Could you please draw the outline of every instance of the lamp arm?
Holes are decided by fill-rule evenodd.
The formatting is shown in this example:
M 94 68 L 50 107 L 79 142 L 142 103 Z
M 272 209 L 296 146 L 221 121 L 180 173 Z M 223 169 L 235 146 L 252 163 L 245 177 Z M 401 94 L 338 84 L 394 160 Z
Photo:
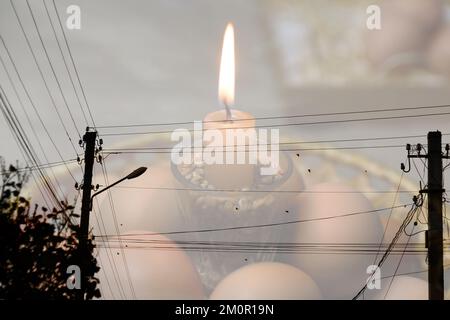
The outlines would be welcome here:
M 111 184 L 99 191 L 95 193 L 91 196 L 90 203 L 90 210 L 92 210 L 92 208 L 93 198 L 101 193 L 102 193 L 107 190 L 118 184 L 127 179 L 127 177 L 124 177 Z

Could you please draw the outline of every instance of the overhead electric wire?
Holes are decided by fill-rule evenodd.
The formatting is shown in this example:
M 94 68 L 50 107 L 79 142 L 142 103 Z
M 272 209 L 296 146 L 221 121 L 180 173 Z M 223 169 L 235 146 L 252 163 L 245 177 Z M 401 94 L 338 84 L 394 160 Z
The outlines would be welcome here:
M 448 168 L 450 166 L 450 162 L 448 158 L 447 160 L 447 164 L 443 167 L 443 172 L 445 172 Z
M 117 248 L 116 243 L 124 242 L 127 249 L 164 250 L 192 251 L 215 252 L 268 252 L 288 253 L 297 254 L 307 253 L 316 254 L 372 254 L 378 251 L 379 243 L 328 243 L 314 242 L 310 243 L 306 242 L 260 242 L 238 241 L 190 240 L 170 240 L 161 239 L 159 235 L 154 239 L 148 238 L 136 238 L 130 235 L 104 239 L 96 239 L 99 246 L 107 248 Z M 427 250 L 423 244 L 418 242 L 414 243 L 405 242 L 407 243 L 397 243 L 396 248 L 392 248 L 389 254 L 427 255 Z M 390 247 L 391 243 L 383 243 L 382 247 L 386 249 Z M 450 252 L 450 249 L 446 249 L 445 252 Z
M 112 289 L 111 285 L 109 281 L 109 277 L 105 276 L 105 277 L 110 294 L 113 300 L 116 300 L 116 298 Z M 101 257 L 100 254 L 97 254 L 96 259 L 98 259 L 100 267 L 101 270 L 105 270 L 104 267 L 104 265 Z M 99 283 L 100 289 L 102 291 L 103 291 L 102 284 L 102 282 Z
M 158 190 L 177 191 L 205 192 L 210 192 L 243 193 L 283 193 L 306 194 L 367 194 L 365 193 L 374 194 L 380 194 L 403 193 L 413 193 L 417 190 L 398 190 L 400 191 L 392 190 L 366 190 L 358 191 L 354 190 L 350 191 L 335 190 L 325 191 L 301 190 L 258 190 L 252 189 L 248 190 L 246 189 L 242 190 L 236 189 L 212 189 L 173 187 L 150 187 L 128 186 L 123 186 L 119 185 L 114 188 L 129 189 Z
M 164 232 L 152 233 L 147 233 L 131 234 L 134 235 L 169 235 L 180 234 L 199 233 L 218 232 L 223 231 L 238 230 L 260 228 L 280 226 L 294 224 L 312 222 L 329 220 L 359 215 L 366 214 L 371 214 L 384 211 L 392 209 L 389 207 L 387 208 L 382 208 L 365 211 L 362 211 L 330 216 L 314 218 L 293 220 L 281 222 L 262 224 L 243 226 L 239 226 L 216 228 L 211 228 L 191 230 L 180 230 Z M 96 237 L 111 237 L 116 235 L 96 235 Z M 407 207 L 409 204 L 402 204 L 404 205 L 399 205 L 393 208 Z M 130 234 L 124 234 L 120 236 L 130 236 Z
M 131 249 L 169 251 L 200 252 L 205 253 L 209 252 L 218 253 L 245 253 L 249 254 L 254 253 L 267 253 L 290 254 L 297 255 L 301 254 L 312 255 L 365 255 L 372 256 L 378 249 L 339 249 L 341 248 L 333 249 L 306 249 L 272 248 L 245 248 L 211 247 L 197 246 L 199 247 L 191 246 L 178 246 L 174 245 L 162 246 L 140 246 L 127 245 L 126 249 Z M 426 256 L 427 251 L 423 249 L 415 249 L 413 250 L 393 250 L 390 254 L 395 255 Z M 99 245 L 99 248 L 120 248 L 116 246 L 111 246 Z M 446 253 L 450 251 L 447 249 Z
M 96 259 L 98 259 L 101 270 L 105 271 L 104 265 L 97 245 L 96 247 L 97 251 Z M 116 299 L 109 280 L 109 277 L 105 275 L 106 282 L 111 295 L 112 299 Z M 97 223 L 98 229 L 101 230 L 101 226 L 100 225 L 98 216 L 99 212 L 95 210 L 95 206 L 93 206 L 93 214 Z M 110 265 L 110 266 L 112 270 L 111 260 L 109 259 L 109 255 L 107 255 Z M 78 194 L 80 197 L 80 191 L 81 189 L 78 190 Z M 100 287 L 101 293 L 103 288 L 101 287 Z M 103 283 L 100 282 L 99 286 Z M 98 205 L 98 201 L 97 204 L 98 209 L 99 209 Z M 105 251 L 108 252 L 108 250 Z
M 422 208 L 422 205 L 420 208 L 419 206 L 420 214 L 418 214 L 417 219 L 418 222 L 424 225 L 427 224 L 428 224 L 427 218 Z M 424 196 L 424 198 L 423 202 L 425 203 L 427 195 L 426 193 Z M 424 220 L 425 221 L 421 221 L 420 218 L 421 214 L 423 216 Z
M 423 186 L 427 185 L 426 184 L 425 181 L 416 164 L 414 160 L 416 159 L 414 158 L 410 161 L 413 163 L 413 167 L 414 167 L 418 175 Z
M 0 84 L 0 100 L 2 108 L 1 109 L 6 121 L 7 121 L 13 134 L 17 137 L 17 141 L 19 142 L 19 147 L 22 148 L 31 163 L 37 166 L 39 163 L 36 157 L 35 152 L 30 144 L 28 139 L 21 125 L 16 116 L 4 91 L 2 86 Z M 38 170 L 43 185 L 45 190 L 47 190 L 49 196 L 57 207 L 61 207 L 58 197 L 51 182 L 42 170 Z
M 50 57 L 44 42 L 33 11 L 30 5 L 29 0 L 25 0 L 34 25 L 38 35 L 41 44 L 48 62 L 54 78 L 57 84 L 57 85 L 65 106 L 73 125 L 75 130 L 81 140 L 81 137 L 75 121 L 72 113 L 69 106 L 65 95 L 63 90 L 62 89 L 61 83 L 57 75 Z
M 415 228 L 415 227 L 413 224 L 411 235 L 408 235 L 408 239 L 406 244 L 400 257 L 393 275 L 390 280 L 389 283 L 388 288 L 384 295 L 384 300 L 385 300 L 391 288 L 391 287 L 396 275 L 397 275 L 399 268 L 402 262 L 406 251 L 410 240 Z
M 109 264 L 114 280 L 115 283 L 118 289 L 121 299 L 125 299 L 126 295 L 120 278 L 118 269 L 114 259 L 114 257 L 110 248 L 106 248 L 106 253 Z M 103 217 L 103 214 L 97 199 L 96 197 L 94 200 L 97 209 L 96 212 L 94 210 L 94 215 L 98 226 L 100 231 L 103 230 L 106 232 L 106 228 Z
M 423 135 L 408 135 L 406 136 L 401 136 L 379 137 L 353 138 L 340 139 L 326 140 L 315 140 L 299 141 L 281 142 L 276 145 L 314 144 L 331 143 L 352 142 L 372 141 L 387 140 L 395 140 L 406 139 L 426 137 Z M 173 144 L 172 146 L 162 147 L 134 147 L 126 148 L 128 147 L 116 148 L 112 148 L 104 149 L 109 151 L 120 150 L 165 150 L 165 149 L 169 150 L 173 149 Z M 245 146 L 245 147 L 266 145 L 270 147 L 271 143 L 258 143 L 256 144 L 236 144 L 232 146 L 224 146 L 224 148 L 229 149 L 233 149 L 234 147 Z M 195 151 L 202 148 L 191 146 L 191 150 Z M 450 134 L 445 133 L 441 135 L 450 135 Z
M 378 258 L 379 253 L 381 249 L 382 244 L 385 238 L 389 226 L 393 211 L 393 209 L 391 209 L 388 216 L 388 219 L 385 226 L 384 227 L 383 233 L 381 238 L 379 247 L 377 252 L 374 258 L 373 264 L 374 266 Z M 404 172 L 402 171 L 397 188 L 395 195 L 394 193 L 394 198 L 392 204 L 392 208 L 395 206 L 399 192 L 402 182 L 404 174 Z
M 287 119 L 309 117 L 321 117 L 328 116 L 347 115 L 356 114 L 379 113 L 386 112 L 405 111 L 414 110 L 429 109 L 446 108 L 450 108 L 450 105 L 435 105 L 433 106 L 403 107 L 404 108 L 391 108 L 375 109 L 352 111 L 337 112 L 327 113 L 305 114 L 298 115 L 278 116 L 259 117 L 238 119 L 233 119 L 232 121 L 233 123 L 242 121 L 255 120 L 272 120 Z M 115 128 L 141 127 L 156 126 L 163 126 L 182 125 L 186 125 L 191 124 L 195 121 L 181 121 L 179 122 L 153 123 L 141 124 L 115 125 L 106 125 L 95 127 L 100 129 Z M 202 123 L 225 123 L 229 122 L 229 120 L 207 120 Z
M 106 251 L 108 252 L 107 253 L 108 259 L 111 265 L 111 270 L 112 270 L 115 282 L 120 291 L 119 291 L 121 298 L 121 299 L 125 299 L 127 295 L 126 295 L 124 287 L 122 283 L 122 282 L 117 265 L 114 259 L 114 256 L 111 249 Z M 101 224 L 101 226 L 106 233 L 106 226 L 103 217 L 103 213 L 100 207 L 99 203 L 98 198 L 95 198 L 96 205 L 100 220 Z M 94 176 L 95 174 L 95 167 L 93 167 Z M 101 227 L 100 230 L 102 230 Z M 102 172 L 103 174 L 103 169 Z M 106 180 L 105 183 L 106 185 Z
M 326 124 L 347 123 L 359 122 L 372 121 L 389 120 L 400 119 L 415 118 L 435 116 L 450 115 L 450 112 L 443 112 L 439 113 L 432 113 L 424 114 L 408 115 L 394 116 L 384 117 L 362 118 L 352 119 L 328 120 L 311 122 L 289 123 L 271 124 L 265 125 L 245 126 L 241 126 L 223 127 L 220 129 L 244 129 L 255 128 L 253 129 L 262 128 L 277 128 L 293 126 L 316 125 Z M 173 130 L 164 130 L 160 131 L 154 131 L 134 132 L 108 133 L 102 135 L 104 136 L 117 136 L 138 135 L 161 134 L 169 134 L 173 133 Z M 195 129 L 186 129 L 187 132 L 195 132 Z
M 60 151 L 51 135 L 38 110 L 32 98 L 30 93 L 25 84 L 20 74 L 16 64 L 2 36 L 0 34 L 0 39 L 11 63 L 19 80 L 24 91 L 41 125 L 54 148 L 58 155 L 61 160 L 64 161 L 64 159 Z M 75 182 L 76 180 L 73 174 L 66 164 L 66 170 Z
M 390 244 L 381 258 L 377 264 L 377 267 L 364 285 L 353 298 L 352 300 L 356 300 L 362 295 L 363 295 L 367 288 L 367 283 L 371 282 L 376 271 L 377 270 L 382 267 L 382 266 L 391 252 L 395 247 L 401 234 L 403 233 L 404 229 L 411 221 L 414 216 L 416 211 L 418 207 L 414 203 L 411 208 L 408 212 L 406 216 L 393 238 Z
M 113 278 L 116 285 L 118 289 L 119 295 L 121 299 L 125 299 L 126 296 L 120 279 L 119 274 L 116 263 L 115 263 L 111 248 L 112 247 L 106 247 L 105 250 Z M 102 214 L 99 207 L 97 198 L 96 200 L 95 198 L 97 208 L 97 212 L 94 211 L 94 215 L 100 231 L 101 229 L 102 231 L 98 216 L 102 217 Z M 101 218 L 101 223 L 103 227 L 104 230 L 106 230 L 103 220 L 103 218 Z M 103 272 L 105 272 L 105 278 L 109 279 L 107 275 L 106 277 L 106 269 L 103 269 Z
M 269 151 L 296 152 L 317 151 L 345 150 L 352 150 L 375 149 L 403 148 L 406 146 L 404 145 L 377 145 L 373 146 L 354 146 L 332 147 L 302 148 L 280 149 L 269 149 Z M 135 151 L 127 149 L 121 149 L 104 149 L 105 154 L 109 155 L 110 154 L 168 154 L 172 154 L 173 151 Z M 236 153 L 240 152 L 245 153 L 249 151 L 242 151 L 234 150 L 231 152 Z M 188 151 L 182 150 L 184 152 L 191 153 Z M 224 151 L 225 153 L 228 151 Z
M 4 106 L 2 101 L 0 98 L 0 109 L 11 132 L 11 134 L 17 145 L 20 153 L 22 154 L 24 161 L 27 166 L 31 162 L 32 162 L 27 155 L 17 134 L 16 134 L 13 126 L 7 117 L 6 112 L 3 108 Z M 42 177 L 40 181 L 36 177 L 34 172 L 31 172 L 31 176 L 35 183 L 37 188 L 39 191 L 46 206 L 51 207 L 49 206 L 48 191 L 42 181 Z M 46 193 L 45 195 L 43 190 L 47 191 L 47 196 Z
M 137 299 L 133 283 L 132 282 L 125 251 L 124 252 L 123 245 L 120 241 L 120 250 L 125 271 L 127 280 L 130 288 L 133 299 Z M 117 235 L 120 234 L 115 207 L 111 191 L 107 189 L 107 193 L 113 219 L 114 225 Z M 107 171 L 106 164 L 104 159 L 100 162 L 106 186 L 110 185 Z
M 28 47 L 32 55 L 35 64 L 44 83 L 44 85 L 49 96 L 53 107 L 58 117 L 60 123 L 72 147 L 76 154 L 78 153 L 69 134 L 67 128 L 57 107 L 55 101 L 43 72 L 39 64 L 35 53 L 28 36 L 25 30 L 16 8 L 14 4 L 13 0 L 10 0 L 10 2 L 16 17 L 22 33 L 25 38 Z
M 25 170 L 29 170 L 33 171 L 34 170 L 38 170 L 39 168 L 44 169 L 51 168 L 64 165 L 66 164 L 73 163 L 77 162 L 77 159 L 69 159 L 62 161 L 58 161 L 45 163 L 41 163 L 37 166 L 28 166 L 24 168 L 18 169 L 25 171 Z
M 92 113 L 91 108 L 88 102 L 84 88 L 81 81 L 79 73 L 70 48 L 68 40 L 65 33 L 57 7 L 55 3 L 55 0 L 52 0 L 53 6 L 55 11 L 60 28 L 61 32 L 62 32 L 65 44 L 68 51 L 71 62 L 75 72 L 76 77 L 82 93 L 90 118 L 94 127 L 96 127 L 94 119 Z
M 101 237 L 97 239 L 96 235 L 96 242 L 111 242 L 126 241 L 127 243 L 142 244 L 164 244 L 191 245 L 218 246 L 243 247 L 253 247 L 257 248 L 264 247 L 293 248 L 364 248 L 377 249 L 380 245 L 378 242 L 295 242 L 261 241 L 241 241 L 212 240 L 208 238 L 208 240 L 185 240 L 163 239 L 160 238 L 159 233 L 152 235 L 145 235 L 132 233 L 125 235 L 113 236 L 105 238 Z M 411 248 L 424 248 L 424 244 L 421 242 L 415 242 L 413 243 L 397 243 L 397 247 L 404 247 L 408 245 Z M 390 242 L 385 242 L 381 244 L 382 248 L 387 248 L 390 246 Z
M 125 237 L 120 237 L 101 239 L 96 239 L 100 246 L 115 248 L 115 243 L 120 241 L 126 243 L 126 248 L 131 249 L 156 249 L 193 250 L 216 251 L 244 252 L 256 252 L 267 251 L 283 253 L 328 253 L 333 254 L 354 253 L 369 254 L 378 251 L 379 243 L 326 243 L 314 242 L 316 243 L 294 242 L 289 243 L 281 242 L 259 242 L 237 241 L 222 241 L 206 240 L 202 241 L 180 240 L 164 240 L 143 238 Z M 390 253 L 426 254 L 427 252 L 422 243 L 403 243 L 396 246 L 404 248 L 393 249 Z M 387 248 L 390 244 L 384 243 L 382 248 Z
M 67 61 L 62 49 L 60 42 L 58 38 L 56 30 L 52 19 L 47 5 L 45 0 L 42 0 L 49 21 L 56 41 L 63 60 L 65 68 L 69 77 L 71 85 L 73 89 L 79 106 L 87 126 L 89 126 L 89 123 L 87 118 L 79 96 L 78 91 L 75 86 L 74 80 L 72 74 L 69 69 Z
M 0 61 L 9 81 L 24 114 L 25 114 L 28 124 L 29 125 L 34 136 L 36 141 L 37 141 L 42 154 L 46 162 L 49 163 L 49 161 L 40 139 L 36 132 L 29 115 L 26 109 L 22 100 L 15 84 L 8 70 L 4 60 L 3 59 L 0 54 Z M 63 196 L 64 194 L 62 190 L 61 186 L 51 166 L 49 166 L 50 170 L 53 177 L 58 187 L 61 194 L 59 195 Z M 38 157 L 37 160 L 40 162 Z
M 414 271 L 410 272 L 398 273 L 396 276 L 400 276 L 416 274 L 428 272 L 430 270 L 426 269 L 424 270 Z M 395 275 L 390 275 L 392 276 L 384 276 L 380 278 L 382 279 L 386 279 L 394 276 Z M 446 268 L 450 267 L 450 264 L 446 264 L 442 267 Z

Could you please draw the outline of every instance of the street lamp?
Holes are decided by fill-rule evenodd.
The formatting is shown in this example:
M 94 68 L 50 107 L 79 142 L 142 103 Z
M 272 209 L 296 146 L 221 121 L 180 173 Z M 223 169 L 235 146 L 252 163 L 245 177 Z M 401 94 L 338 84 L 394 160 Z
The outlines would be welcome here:
M 128 174 L 128 175 L 109 185 L 103 189 L 95 193 L 89 198 L 90 193 L 91 189 L 90 187 L 90 183 L 92 176 L 87 175 L 89 178 L 89 184 L 84 191 L 88 191 L 87 195 L 83 194 L 83 200 L 81 209 L 80 228 L 79 243 L 79 247 L 80 257 L 89 256 L 89 252 L 87 248 L 87 244 L 89 225 L 89 216 L 92 209 L 93 198 L 99 194 L 109 189 L 123 181 L 136 178 L 142 175 L 147 169 L 146 167 L 141 167 Z M 79 299 L 84 300 L 84 292 L 86 285 L 87 281 L 87 277 L 83 272 L 82 280 L 81 284 L 83 288 L 79 295 Z M 86 266 L 86 261 L 81 258 L 80 265 L 81 266 L 84 271 Z M 92 142 L 95 142 L 96 132 L 89 132 L 86 134 L 94 134 L 90 137 L 93 139 Z M 89 173 L 92 174 L 92 171 Z M 92 165 L 90 168 L 92 169 Z M 85 174 L 87 173 L 85 170 Z
M 93 194 L 90 199 L 90 211 L 92 211 L 92 208 L 93 198 L 99 194 L 109 189 L 125 180 L 129 180 L 134 179 L 140 176 L 147 171 L 147 167 L 139 167 L 132 172 L 126 176 L 109 185 L 105 188 Z

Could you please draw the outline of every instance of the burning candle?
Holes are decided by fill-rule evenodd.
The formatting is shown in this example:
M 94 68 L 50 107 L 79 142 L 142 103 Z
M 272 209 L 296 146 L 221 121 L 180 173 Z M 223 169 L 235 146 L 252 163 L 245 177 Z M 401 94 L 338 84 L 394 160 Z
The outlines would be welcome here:
M 222 132 L 224 150 L 231 151 L 242 150 L 242 147 L 247 148 L 249 144 L 245 141 L 245 146 L 239 145 L 235 139 L 227 139 L 227 131 L 238 129 L 242 129 L 240 134 L 245 135 L 255 130 L 255 118 L 249 113 L 238 110 L 231 109 L 234 103 L 235 93 L 235 60 L 234 37 L 234 30 L 233 26 L 230 22 L 226 28 L 223 41 L 219 78 L 219 88 L 218 93 L 219 101 L 224 105 L 224 109 L 213 112 L 206 115 L 203 121 L 203 128 L 205 131 L 214 129 Z M 205 177 L 209 183 L 218 188 L 243 188 L 251 186 L 254 180 L 255 171 L 256 165 L 248 163 L 244 164 L 213 164 L 205 166 Z

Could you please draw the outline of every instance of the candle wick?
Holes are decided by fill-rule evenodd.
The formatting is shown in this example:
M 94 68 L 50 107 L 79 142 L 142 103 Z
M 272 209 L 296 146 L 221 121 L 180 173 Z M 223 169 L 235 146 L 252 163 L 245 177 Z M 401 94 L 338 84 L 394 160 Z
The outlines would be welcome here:
M 232 121 L 232 116 L 231 111 L 227 103 L 225 101 L 224 103 L 226 111 L 226 117 L 227 121 Z

